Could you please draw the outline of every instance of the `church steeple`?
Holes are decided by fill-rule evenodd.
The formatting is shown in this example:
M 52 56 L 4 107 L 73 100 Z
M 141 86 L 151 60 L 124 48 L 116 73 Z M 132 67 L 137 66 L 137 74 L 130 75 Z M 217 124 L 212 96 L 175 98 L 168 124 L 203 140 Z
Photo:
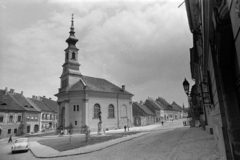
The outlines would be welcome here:
M 81 75 L 79 68 L 80 65 L 78 61 L 78 51 L 79 49 L 75 46 L 78 41 L 79 40 L 75 37 L 74 24 L 73 13 L 72 16 L 70 31 L 70 34 L 67 40 L 65 41 L 68 43 L 68 47 L 65 50 L 65 62 L 62 67 L 63 67 L 63 71 L 61 77 L 61 88 L 65 88 L 68 87 L 74 83 L 78 81 Z
M 72 19 L 71 23 L 70 32 L 69 31 L 70 35 L 69 38 L 65 41 L 69 44 L 67 45 L 74 45 L 75 47 L 75 45 L 78 40 L 75 36 L 74 26 L 74 22 L 73 13 L 72 15 Z

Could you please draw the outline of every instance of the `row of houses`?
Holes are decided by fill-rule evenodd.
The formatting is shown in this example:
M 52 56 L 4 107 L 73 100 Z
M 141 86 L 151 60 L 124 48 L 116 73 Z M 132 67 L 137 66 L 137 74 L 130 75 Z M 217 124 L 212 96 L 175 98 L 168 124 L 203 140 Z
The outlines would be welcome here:
M 49 98 L 33 96 L 32 98 L 28 98 L 23 95 L 23 92 L 19 93 L 15 93 L 14 89 L 10 89 L 9 92 L 7 88 L 4 90 L 0 90 L 0 138 L 7 137 L 11 135 L 19 135 L 37 133 L 45 132 L 55 130 L 57 126 L 57 107 L 58 107 L 57 103 Z
M 174 120 L 182 118 L 187 117 L 187 110 L 183 107 L 185 106 L 182 107 L 175 102 L 174 102 L 171 104 L 167 102 L 164 98 L 159 97 L 155 100 L 149 97 L 143 104 L 142 100 L 140 103 L 136 102 L 133 102 L 132 106 L 133 114 L 133 125 L 136 126 L 142 126 L 165 121 L 170 120 Z

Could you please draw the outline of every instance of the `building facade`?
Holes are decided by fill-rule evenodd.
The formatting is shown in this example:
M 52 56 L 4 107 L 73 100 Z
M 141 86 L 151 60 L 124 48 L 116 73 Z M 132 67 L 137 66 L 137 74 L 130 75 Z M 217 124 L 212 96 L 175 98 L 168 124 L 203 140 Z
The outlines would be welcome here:
M 57 112 L 52 109 L 51 110 L 51 106 L 55 106 L 53 107 L 55 108 L 57 104 L 56 102 L 49 99 L 49 100 L 43 97 L 37 96 L 32 96 L 32 98 L 27 98 L 29 102 L 33 105 L 34 108 L 41 112 L 39 116 L 39 131 L 42 132 L 55 131 L 57 127 Z M 51 103 L 48 102 L 51 101 Z
M 190 95 L 190 105 L 192 112 L 196 119 L 199 119 L 206 130 L 214 135 L 218 147 L 223 159 L 234 160 L 240 159 L 240 141 L 239 137 L 240 133 L 240 86 L 240 65 L 240 34 L 240 0 L 214 0 L 210 1 L 204 0 L 185 0 L 190 30 L 193 36 L 193 46 L 190 50 L 190 66 L 192 78 L 195 82 Z
M 7 136 L 13 135 L 17 135 L 30 134 L 35 133 L 39 131 L 39 118 L 40 112 L 35 109 L 27 100 L 24 96 L 22 91 L 21 95 L 20 93 L 15 93 L 13 89 L 10 89 L 10 91 L 7 90 L 7 88 L 4 90 L 0 90 L 0 101 L 1 105 L 0 110 L 0 127 L 1 131 L 0 138 L 9 137 Z
M 74 28 L 74 24 L 73 19 L 70 30 L 70 37 L 65 41 L 69 44 L 66 50 L 65 48 L 65 61 L 63 65 L 63 71 L 61 77 L 61 83 L 59 91 L 56 95 L 58 99 L 58 124 L 59 128 L 63 128 L 67 132 L 68 127 L 73 127 L 74 132 L 81 132 L 81 128 L 86 125 L 89 126 L 92 131 L 96 131 L 98 128 L 98 123 L 102 120 L 102 126 L 106 129 L 121 128 L 126 125 L 131 125 L 133 121 L 132 116 L 132 99 L 133 94 L 127 92 L 124 85 L 121 88 L 104 79 L 86 76 L 81 74 L 79 67 L 80 65 L 78 61 L 78 51 L 79 49 L 75 46 L 78 40 L 75 36 Z
M 164 117 L 165 113 L 164 109 L 159 105 L 158 105 L 156 101 L 151 98 L 148 98 L 144 103 L 144 104 L 151 112 L 155 113 L 156 117 L 156 118 L 155 122 L 158 123 L 156 122 L 160 122 L 164 121 Z
M 155 123 L 156 115 L 152 112 L 144 105 L 140 103 L 135 102 L 132 104 L 133 116 L 134 121 L 133 125 L 136 126 L 142 126 L 149 125 Z

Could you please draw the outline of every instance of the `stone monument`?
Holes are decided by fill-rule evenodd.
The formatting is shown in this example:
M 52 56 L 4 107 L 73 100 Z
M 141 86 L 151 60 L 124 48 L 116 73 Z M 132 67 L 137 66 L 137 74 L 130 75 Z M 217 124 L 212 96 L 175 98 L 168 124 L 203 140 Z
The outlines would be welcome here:
M 98 135 L 104 135 L 103 125 L 102 120 L 101 114 L 102 114 L 100 110 L 98 114 L 99 119 L 98 126 Z

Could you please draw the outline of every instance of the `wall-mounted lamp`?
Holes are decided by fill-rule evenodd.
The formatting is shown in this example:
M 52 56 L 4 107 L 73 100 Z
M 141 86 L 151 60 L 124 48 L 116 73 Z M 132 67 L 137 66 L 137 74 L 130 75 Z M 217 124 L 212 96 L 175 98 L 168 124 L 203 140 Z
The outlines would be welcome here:
M 208 76 L 204 75 L 206 76 L 203 76 L 203 81 L 200 85 L 201 90 L 202 94 L 203 95 L 201 95 L 197 93 L 190 93 L 189 90 L 189 83 L 186 79 L 185 77 L 185 80 L 183 82 L 183 86 L 184 90 L 188 97 L 190 97 L 190 99 L 195 96 L 197 97 L 201 97 L 203 99 L 203 103 L 206 105 L 211 105 L 212 103 L 212 98 L 210 90 L 210 86 L 211 87 L 208 81 Z
M 186 79 L 185 77 L 185 80 L 183 82 L 183 86 L 184 90 L 187 95 L 187 96 L 191 97 L 194 96 L 201 97 L 201 95 L 199 94 L 190 93 L 189 90 L 189 83 Z

